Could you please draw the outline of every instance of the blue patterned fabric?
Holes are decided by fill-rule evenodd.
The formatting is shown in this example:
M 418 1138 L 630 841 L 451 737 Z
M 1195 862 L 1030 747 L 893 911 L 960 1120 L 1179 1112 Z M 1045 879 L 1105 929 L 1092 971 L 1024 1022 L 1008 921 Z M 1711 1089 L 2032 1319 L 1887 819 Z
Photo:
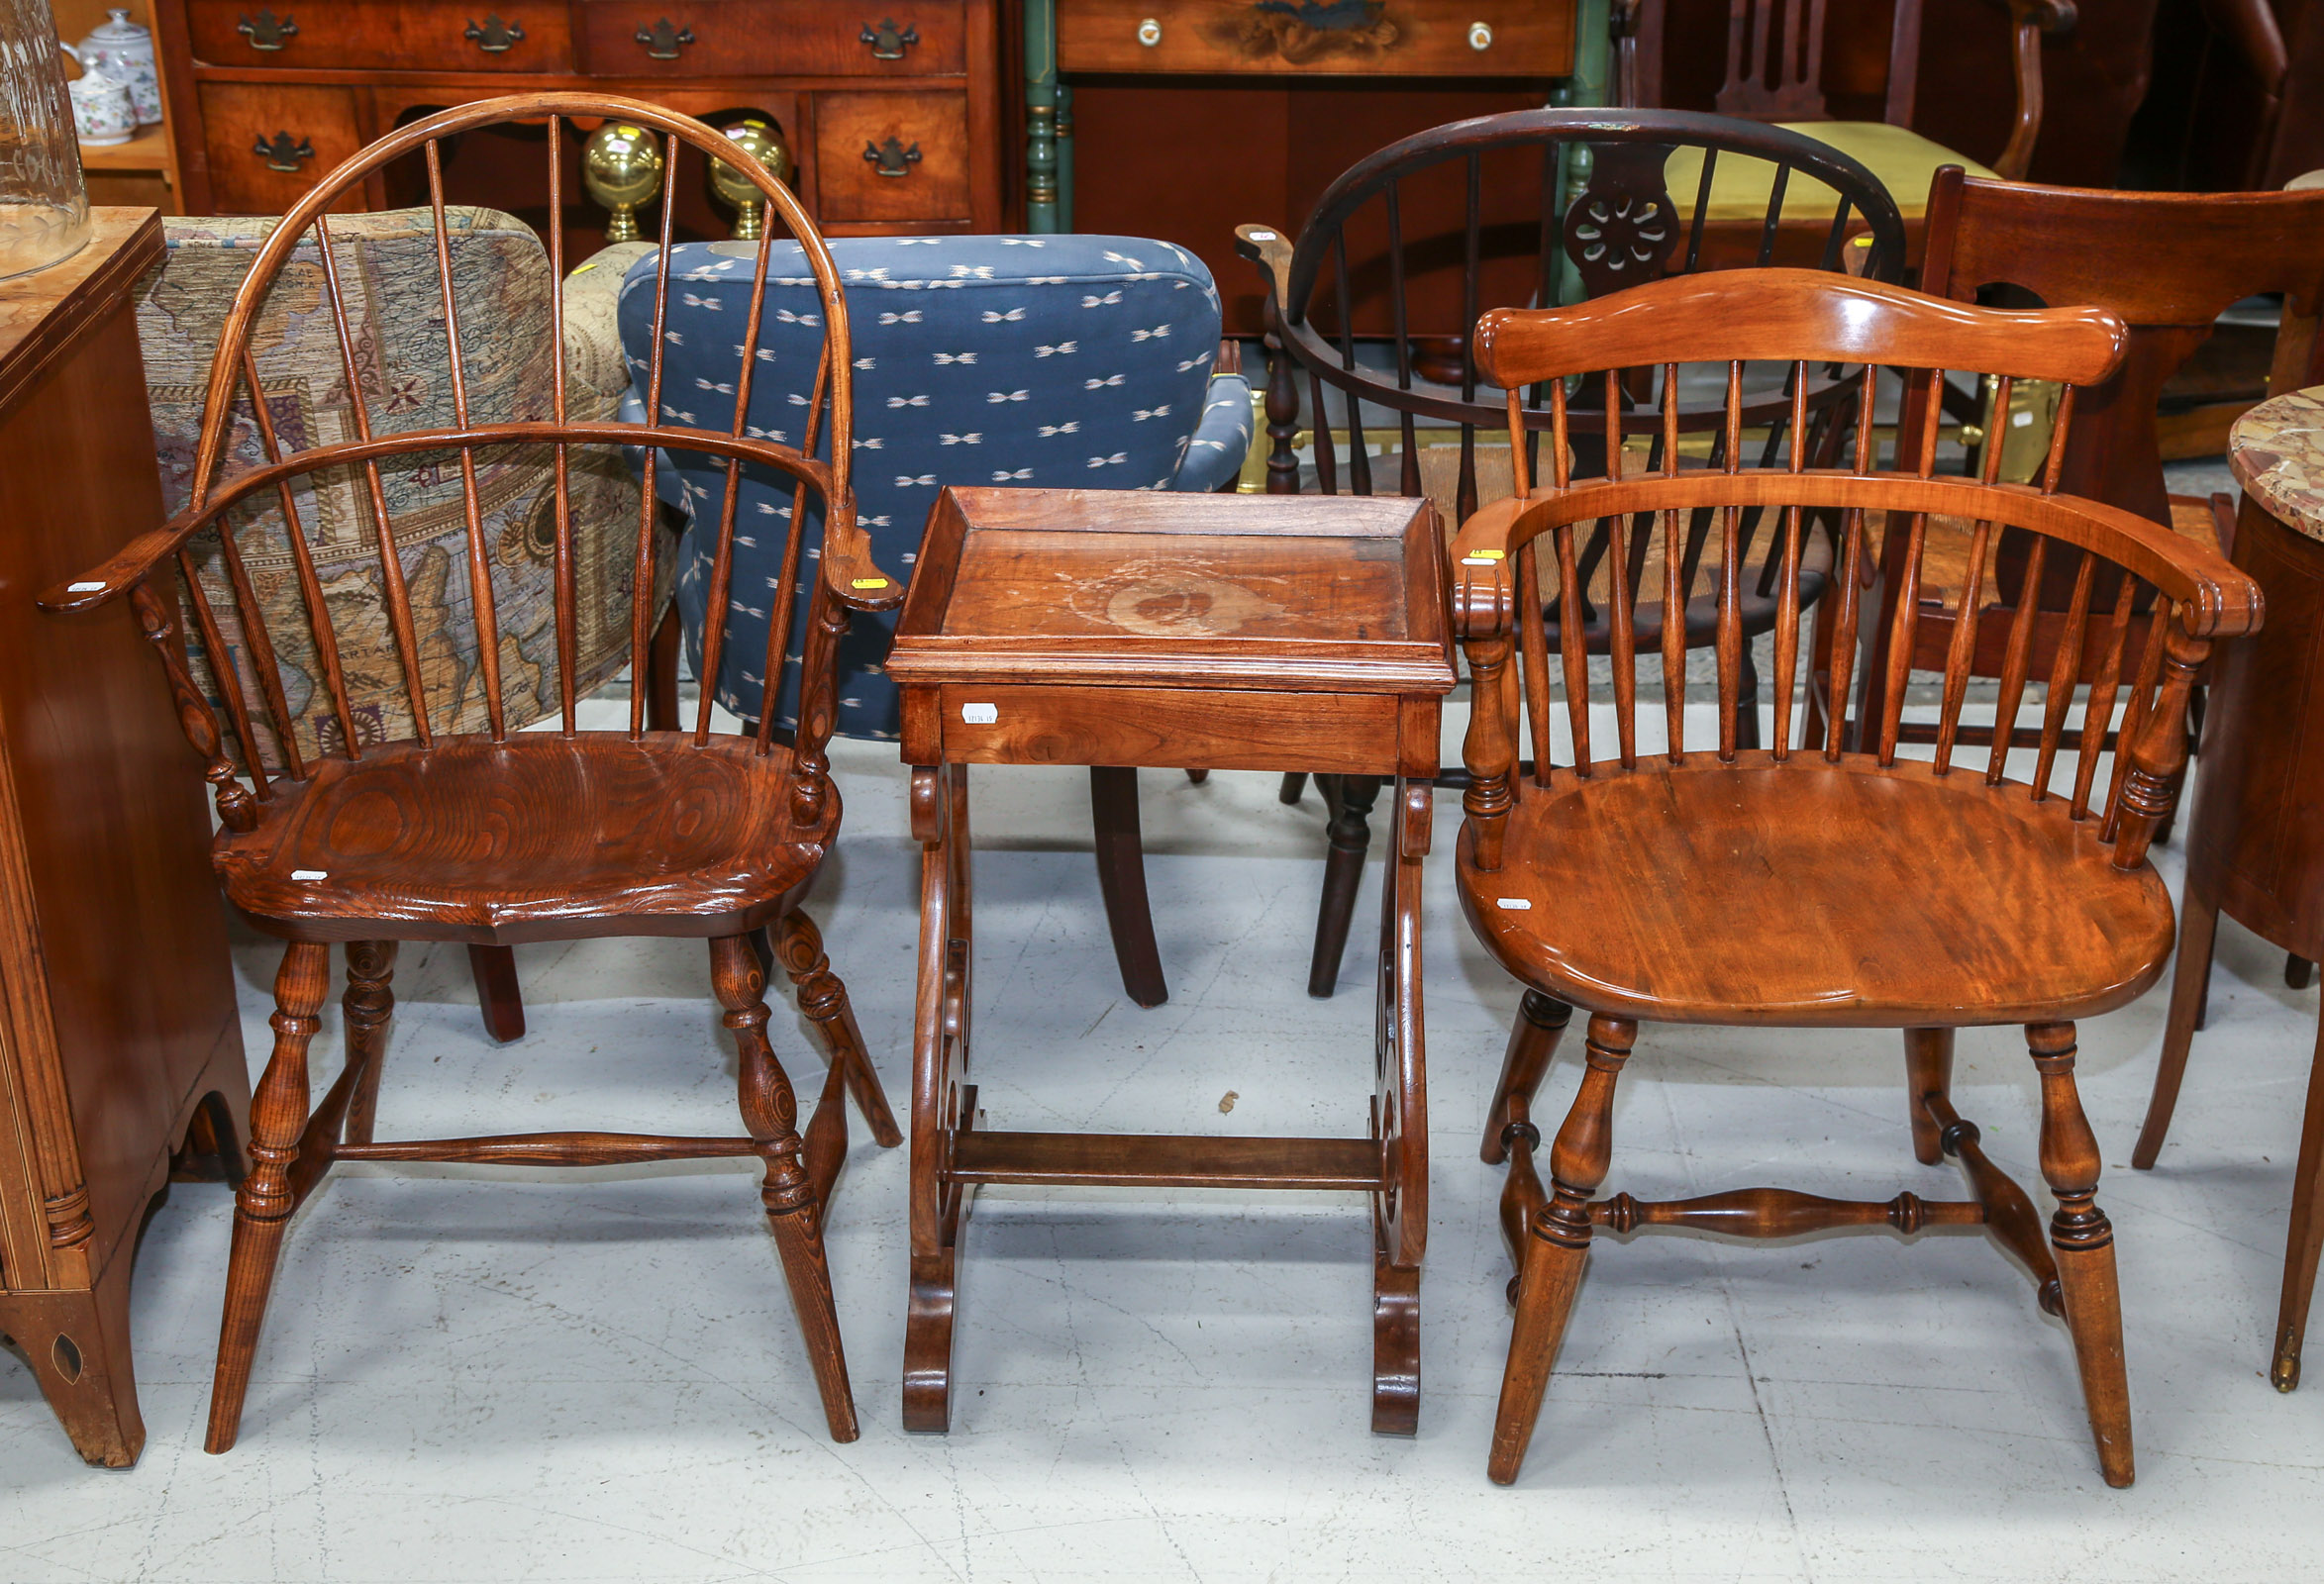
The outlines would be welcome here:
M 908 581 L 929 511 L 944 485 L 1214 489 L 1241 468 L 1254 423 L 1249 388 L 1240 376 L 1211 376 L 1220 335 L 1220 301 L 1207 267 L 1179 247 L 1141 239 L 1092 236 L 840 238 L 830 244 L 847 285 L 856 369 L 854 494 L 880 568 Z M 728 430 L 758 245 L 726 241 L 673 248 L 665 317 L 662 421 Z M 722 705 L 750 719 L 759 714 L 770 599 L 785 547 L 794 487 L 772 470 L 746 469 L 741 487 L 730 616 L 717 690 Z M 747 426 L 749 434 L 798 446 L 824 328 L 811 276 L 795 243 L 774 246 Z M 697 454 L 667 452 L 657 490 L 689 518 L 676 590 L 690 657 L 698 672 L 712 558 L 725 493 L 725 464 Z M 840 734 L 886 740 L 898 736 L 898 696 L 881 670 L 894 619 L 857 614 L 841 649 Z M 621 290 L 620 323 L 638 416 L 653 332 L 655 258 L 633 264 Z M 802 577 L 777 722 L 793 726 L 808 578 Z M 820 535 L 820 504 L 810 500 L 805 554 L 812 556 Z

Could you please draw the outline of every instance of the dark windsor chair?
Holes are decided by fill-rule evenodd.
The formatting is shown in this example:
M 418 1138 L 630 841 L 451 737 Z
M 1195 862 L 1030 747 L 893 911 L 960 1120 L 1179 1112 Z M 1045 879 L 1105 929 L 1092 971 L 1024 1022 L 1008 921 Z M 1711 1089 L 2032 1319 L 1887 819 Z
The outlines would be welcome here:
M 1550 486 L 1479 511 L 1456 542 L 1456 611 L 1474 680 L 1458 891 L 1476 936 L 1527 989 L 1488 1116 L 1483 1156 L 1510 1159 L 1502 1228 L 1522 1272 L 1489 1472 L 1504 1484 L 1518 1474 L 1596 1228 L 1682 1227 L 1756 1238 L 1850 1227 L 1983 1227 L 2021 1262 L 2071 1334 L 2104 1478 L 2127 1486 L 2133 1466 L 2111 1226 L 2094 1201 L 2100 1155 L 2076 1094 L 2074 1021 L 2124 1006 L 2157 980 L 2172 944 L 2172 901 L 2145 854 L 2182 767 L 2188 690 L 2213 642 L 2258 628 L 2259 588 L 2211 549 L 2117 508 L 2057 493 L 2074 397 L 2068 391 L 2040 486 L 1997 484 L 1998 446 L 1977 479 L 1880 467 L 1873 400 L 1880 379 L 1899 377 L 1925 416 L 1914 458 L 1933 455 L 1933 381 L 1960 369 L 2018 378 L 2088 388 L 2114 372 L 2128 339 L 2124 325 L 2099 309 L 1995 312 L 1816 272 L 1774 269 L 1671 280 L 1569 310 L 1488 314 L 1478 328 L 1480 371 L 1512 392 L 1548 383 Z M 1844 1202 L 1767 1186 L 1679 1201 L 1594 1200 L 1609 1165 L 1614 1085 L 1643 1022 L 1902 1029 L 1911 1140 L 1923 1164 L 1952 1153 L 1966 1168 L 1973 1199 Z M 1972 523 L 1966 583 L 1974 596 L 2004 525 L 2033 534 L 2035 572 L 2054 554 L 2071 568 L 2074 588 L 2028 783 L 2006 777 L 2003 748 L 1962 753 L 1971 628 L 1955 629 L 1933 759 L 1898 756 L 1898 686 L 1866 750 L 1849 750 L 1839 724 L 1795 744 L 1805 540 L 1816 512 L 1841 521 L 1833 662 L 1844 687 L 1867 570 L 1883 535 L 1906 544 L 1894 655 L 1910 653 L 1927 521 L 1940 514 Z M 1611 744 L 1593 713 L 1578 558 L 1591 533 L 1611 534 L 1616 578 L 1632 576 L 1629 537 L 1640 517 L 1709 510 L 1728 545 L 1716 604 L 1717 744 L 1685 742 L 1684 641 L 1674 625 L 1659 633 L 1664 709 L 1641 711 L 1634 664 L 1647 644 L 1627 599 L 1611 602 Z M 1664 432 L 1663 460 L 1632 471 L 1612 445 L 1603 475 L 1576 481 L 1566 459 L 1572 377 L 1602 376 L 1618 434 L 1621 368 L 1659 362 L 1667 397 L 1685 363 L 1712 363 L 1724 374 L 1727 445 L 1718 467 L 1673 468 L 1681 422 L 1674 399 L 1640 420 Z M 1987 1157 L 1949 1096 L 1956 1029 L 2021 1023 L 2041 1086 L 2040 1169 L 2059 1203 L 2046 1247 L 2032 1203 Z M 1744 748 L 1731 707 L 1741 688 L 1745 588 L 1735 548 L 1753 507 L 1779 524 L 1772 742 Z M 1743 466 L 1744 359 L 1793 364 L 1791 438 L 1776 465 Z M 1574 1007 L 1588 1014 L 1586 1067 L 1540 1184 L 1530 1103 Z M 1851 364 L 1848 445 L 1821 466 L 1811 448 L 1805 397 L 1815 365 Z M 2009 626 L 1997 715 L 2013 724 L 2025 697 L 2036 613 L 2026 605 Z M 2071 669 L 2085 652 L 2098 656 L 2098 710 L 2074 741 L 2064 730 Z M 2105 707 L 2128 686 L 2130 750 L 2096 786 Z M 1552 667 L 1563 678 L 1570 754 L 1552 765 Z M 1666 522 L 1660 563 L 1638 574 L 1683 587 L 1680 539 Z M 2119 595 L 2092 600 L 2101 562 L 2119 569 Z M 1529 432 L 1534 415 L 1510 395 L 1511 435 Z M 2054 786 L 2062 754 L 2076 759 L 2070 789 Z M 2154 589 L 2151 611 L 2134 620 L 2133 590 Z M 1521 718 L 1535 767 L 1518 765 Z
M 829 773 L 835 646 L 851 611 L 892 608 L 902 589 L 869 563 L 849 491 L 852 368 L 845 297 L 828 251 L 789 190 L 729 140 L 693 119 L 621 98 L 543 94 L 484 101 L 407 125 L 332 170 L 272 230 L 239 293 L 213 362 L 189 508 L 41 603 L 53 612 L 86 612 L 125 596 L 155 648 L 223 822 L 213 855 L 229 899 L 249 923 L 289 942 L 276 980 L 275 1044 L 253 1102 L 252 1169 L 239 1192 L 207 1443 L 217 1453 L 234 1444 L 285 1224 L 336 1160 L 428 1160 L 566 1166 L 756 1154 L 765 1164 L 761 1194 L 835 1439 L 858 1432 L 820 1229 L 845 1154 L 847 1090 L 883 1145 L 901 1141 L 840 985 L 799 903 L 837 832 L 841 805 Z M 397 940 L 517 943 L 624 934 L 706 939 L 714 992 L 739 1048 L 743 1137 L 697 1138 L 583 1132 L 389 1142 L 372 1139 Z M 746 435 L 740 414 L 729 431 L 568 420 L 562 346 L 565 205 L 578 199 L 571 122 L 614 116 L 659 133 L 665 142 L 661 297 L 666 302 L 669 187 L 681 145 L 721 157 L 760 189 L 769 239 L 781 224 L 800 245 L 825 305 L 826 331 L 799 448 Z M 566 477 L 573 448 L 645 446 L 633 594 L 651 589 L 657 447 L 709 452 L 730 468 L 710 609 L 728 609 L 736 476 L 747 464 L 794 479 L 795 524 L 771 609 L 790 612 L 811 497 L 823 520 L 797 740 L 714 733 L 707 688 L 689 731 L 649 730 L 643 689 L 634 693 L 627 730 L 581 732 L 574 697 L 574 537 Z M 440 143 L 484 125 L 546 122 L 549 267 L 554 319 L 532 404 L 503 417 L 470 411 L 461 348 L 461 244 L 446 225 Z M 435 269 L 441 300 L 446 347 L 453 425 L 396 428 L 397 403 L 367 388 L 345 309 L 350 288 L 325 211 L 382 167 L 414 153 L 423 159 L 435 228 L 411 267 Z M 383 499 L 382 473 L 416 466 L 457 481 L 467 523 L 463 571 L 490 730 L 457 736 L 439 731 L 455 701 L 427 694 L 402 552 Z M 336 628 L 300 514 L 334 478 L 359 480 L 415 729 L 404 741 L 364 741 L 349 709 Z M 496 625 L 495 549 L 480 528 L 477 477 L 498 447 L 552 452 L 556 466 L 542 506 L 556 537 L 556 653 L 504 655 Z M 262 398 L 250 343 L 261 303 L 282 280 L 326 305 L 304 328 L 336 337 L 354 401 L 354 439 L 287 450 Z M 250 565 L 257 552 L 236 506 L 272 495 L 345 749 L 309 759 L 299 753 Z M 200 535 L 223 559 L 263 708 L 289 760 L 277 779 L 253 752 L 235 753 L 189 674 L 173 591 L 180 569 L 208 652 L 228 652 L 195 560 Z M 767 1040 L 761 931 L 766 930 L 830 1054 L 829 1078 L 803 1139 L 793 1091 Z M 310 1107 L 308 1060 L 336 940 L 347 944 L 348 1060 L 319 1103 Z M 504 665 L 554 668 L 562 708 L 558 730 L 509 734 L 501 702 Z M 235 664 L 217 667 L 234 743 L 253 742 L 253 707 Z M 651 600 L 634 596 L 629 621 L 634 675 L 647 672 Z M 750 288 L 754 325 L 765 290 L 769 242 L 761 240 Z M 263 464 L 233 475 L 223 465 L 253 433 Z M 734 387 L 746 397 L 758 368 L 738 354 Z M 649 413 L 658 413 L 659 355 L 647 374 Z M 785 616 L 776 615 L 769 655 L 783 654 Z M 713 672 L 724 628 L 705 639 Z
M 1565 274 L 1590 299 L 1703 266 L 1709 195 L 1724 165 L 1748 164 L 1769 184 L 1754 264 L 1768 265 L 1799 249 L 1796 235 L 1778 252 L 1787 192 L 1794 217 L 1814 193 L 1826 219 L 1805 259 L 1885 281 L 1901 278 L 1904 227 L 1889 193 L 1857 159 L 1794 132 L 1697 112 L 1550 110 L 1504 113 L 1442 126 L 1384 148 L 1345 172 L 1325 193 L 1294 243 L 1263 227 L 1240 228 L 1241 250 L 1262 267 L 1273 351 L 1268 374 L 1269 492 L 1297 493 L 1298 370 L 1305 371 L 1321 492 L 1436 494 L 1449 522 L 1466 521 L 1482 500 L 1476 432 L 1502 424 L 1500 392 L 1486 389 L 1465 338 L 1455 385 L 1427 380 L 1409 300 L 1422 277 L 1458 269 L 1463 328 L 1474 324 L 1482 308 L 1558 302 Z M 1317 997 L 1333 992 L 1352 919 L 1378 782 L 1338 776 L 1322 786 L 1331 815 L 1330 845 L 1309 989 Z M 1579 551 L 1592 653 L 1608 653 L 1607 596 L 1618 586 L 1638 591 L 1633 619 L 1649 644 L 1658 644 L 1664 606 L 1636 573 L 1652 550 L 1642 530 L 1626 584 L 1612 581 L 1602 533 Z M 1721 547 L 1709 538 L 1707 511 L 1690 521 L 1684 547 L 1684 638 L 1690 647 L 1712 644 Z M 1745 578 L 1745 642 L 1774 625 L 1777 542 L 1756 544 L 1756 513 L 1735 552 L 1760 559 Z M 1488 231 L 1480 219 L 1486 187 L 1512 181 L 1541 194 L 1539 227 L 1521 236 Z M 1750 391 L 1745 423 L 1764 430 L 1762 466 L 1780 453 L 1794 402 L 1781 374 Z M 1441 196 L 1408 233 L 1405 199 L 1444 165 L 1459 167 L 1465 197 L 1448 234 Z M 1587 395 L 1571 403 L 1569 438 L 1588 467 L 1602 466 L 1604 423 Z M 1727 443 L 1717 401 L 1682 404 L 1678 434 L 1707 441 L 1713 467 Z M 1805 392 L 1811 446 L 1824 446 L 1841 382 L 1817 370 Z M 1359 360 L 1359 322 L 1379 319 L 1384 296 L 1393 372 Z M 1426 459 L 1452 448 L 1420 446 L 1421 420 L 1459 429 L 1458 466 L 1449 480 Z M 1830 562 L 1828 539 L 1815 535 L 1804 555 L 1802 599 L 1812 605 L 1822 593 Z M 1747 648 L 1737 710 L 1743 742 L 1757 745 L 1758 687 Z M 1400 454 L 1376 472 L 1367 445 L 1372 434 L 1394 436 Z M 1695 183 L 1674 194 L 1665 183 L 1675 155 L 1696 165 Z M 1524 394 L 1536 447 L 1546 394 L 1538 384 Z M 1640 370 L 1622 384 L 1617 400 L 1626 407 L 1649 394 Z M 1346 455 L 1326 412 L 1327 392 L 1343 410 Z M 1582 180 L 1569 204 L 1561 199 L 1570 171 Z M 1290 776 L 1282 800 L 1297 802 L 1302 778 Z M 1658 434 L 1648 465 L 1661 464 Z

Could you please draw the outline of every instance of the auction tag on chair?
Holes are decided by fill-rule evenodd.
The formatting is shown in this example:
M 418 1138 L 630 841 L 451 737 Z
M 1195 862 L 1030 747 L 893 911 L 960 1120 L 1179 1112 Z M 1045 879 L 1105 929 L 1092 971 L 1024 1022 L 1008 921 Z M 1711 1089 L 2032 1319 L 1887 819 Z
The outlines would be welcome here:
M 1504 897 L 1497 899 L 1497 907 L 1503 910 L 1514 911 L 1530 911 L 1532 903 L 1529 899 Z
M 997 723 L 997 706 L 991 703 L 962 703 L 960 714 L 964 723 L 975 725 L 989 725 Z

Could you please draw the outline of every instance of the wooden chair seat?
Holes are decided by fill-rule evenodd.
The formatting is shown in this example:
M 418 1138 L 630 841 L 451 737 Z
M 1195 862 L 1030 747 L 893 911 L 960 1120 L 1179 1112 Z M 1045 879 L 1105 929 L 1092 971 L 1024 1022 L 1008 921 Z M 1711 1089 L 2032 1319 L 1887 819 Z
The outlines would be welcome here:
M 1908 224 L 1920 221 L 1934 173 L 1944 165 L 1959 165 L 1974 176 L 1993 177 L 1992 169 L 1905 127 L 1879 122 L 1806 121 L 1775 124 L 1822 143 L 1859 161 L 1880 180 Z M 1766 218 L 1776 167 L 1768 161 L 1728 155 L 1715 166 L 1706 219 L 1710 224 L 1759 224 Z M 1840 194 L 1806 172 L 1794 170 L 1786 184 L 1782 221 L 1828 225 Z M 1677 148 L 1666 168 L 1666 181 L 1681 225 L 1690 224 L 1700 182 L 1701 150 Z
M 761 754 L 752 739 L 720 734 L 698 745 L 683 734 L 590 733 L 569 738 L 538 733 L 496 744 L 486 737 L 439 739 L 430 750 L 408 742 L 319 762 L 308 782 L 276 784 L 292 804 L 249 833 L 223 832 L 214 857 L 232 902 L 269 934 L 308 940 L 395 939 L 510 942 L 632 934 L 719 939 L 756 930 L 811 877 L 839 821 L 836 794 L 810 829 L 793 824 L 791 751 L 777 743 Z
M 2071 821 L 2060 796 L 2036 804 L 2023 785 L 1990 786 L 1967 768 L 1939 778 L 1922 762 L 1776 765 L 1768 752 L 1741 752 L 1733 765 L 1642 759 L 1635 771 L 1603 763 L 1586 782 L 1565 775 L 1547 792 L 1528 787 L 1509 817 L 1508 861 L 1498 872 L 1479 872 L 1465 835 L 1458 874 L 1463 904 L 1479 937 L 1512 975 L 1561 1002 L 1661 1022 L 1858 1027 L 1955 1027 L 2094 1016 L 2127 1004 L 2157 980 L 2173 942 L 2172 901 L 2155 870 L 2119 871 L 2094 820 Z M 1834 863 L 1833 832 L 1848 832 L 1847 862 Z

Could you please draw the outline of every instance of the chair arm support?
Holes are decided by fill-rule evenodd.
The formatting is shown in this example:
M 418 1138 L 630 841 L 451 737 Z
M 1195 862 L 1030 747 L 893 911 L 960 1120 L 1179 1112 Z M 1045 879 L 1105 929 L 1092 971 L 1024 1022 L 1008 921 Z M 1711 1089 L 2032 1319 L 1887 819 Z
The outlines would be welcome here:
M 228 496 L 201 508 L 190 507 L 160 527 L 137 536 L 105 561 L 75 578 L 45 590 L 35 601 L 41 610 L 53 615 L 94 610 L 138 589 L 196 533 L 232 502 Z
M 879 570 L 872 560 L 868 537 L 857 523 L 853 497 L 837 503 L 828 515 L 821 565 L 824 579 L 836 599 L 849 610 L 870 613 L 892 610 L 900 606 L 904 597 L 904 585 Z
M 2134 871 L 2143 865 L 2154 835 L 2174 807 L 2187 756 L 2186 716 L 2193 683 L 2212 646 L 2208 642 L 2173 629 L 2166 632 L 2161 691 L 2154 707 L 2145 717 L 2134 741 L 2124 745 L 2131 762 L 2121 790 L 2112 863 L 2117 870 Z
M 1246 223 L 1236 229 L 1236 252 L 1257 264 L 1269 297 L 1280 304 L 1288 280 L 1292 251 L 1290 240 L 1279 227 Z

